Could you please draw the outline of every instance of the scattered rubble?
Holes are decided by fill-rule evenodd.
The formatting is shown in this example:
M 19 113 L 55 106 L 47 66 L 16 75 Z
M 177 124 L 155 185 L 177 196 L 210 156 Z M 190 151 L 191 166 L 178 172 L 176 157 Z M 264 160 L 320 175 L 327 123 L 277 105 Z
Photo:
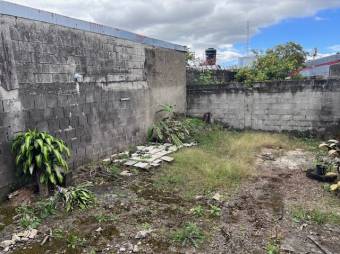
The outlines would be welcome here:
M 10 248 L 16 244 L 16 242 L 23 242 L 33 239 L 37 236 L 38 232 L 38 230 L 34 229 L 29 229 L 31 230 L 26 230 L 22 232 L 16 233 L 13 234 L 11 240 L 5 240 L 0 243 L 0 247 L 2 247 L 4 252 L 8 252 Z
M 109 158 L 104 159 L 103 162 L 107 163 L 110 162 L 122 164 L 128 167 L 133 167 L 141 169 L 147 170 L 151 168 L 160 166 L 162 162 L 166 162 L 170 163 L 175 159 L 167 155 L 177 151 L 179 149 L 185 147 L 191 147 L 197 145 L 194 141 L 191 143 L 186 143 L 179 147 L 176 146 L 169 143 L 161 144 L 154 144 L 146 146 L 136 146 L 137 151 L 131 154 L 127 151 L 118 154 L 114 154 Z M 127 171 L 123 171 L 120 175 L 127 176 L 133 175 Z

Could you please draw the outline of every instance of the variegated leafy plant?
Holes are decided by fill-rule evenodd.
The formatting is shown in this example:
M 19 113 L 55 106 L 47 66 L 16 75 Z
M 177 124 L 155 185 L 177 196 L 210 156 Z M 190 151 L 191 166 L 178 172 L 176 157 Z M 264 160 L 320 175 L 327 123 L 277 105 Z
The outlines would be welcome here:
M 68 165 L 65 159 L 71 155 L 69 149 L 63 140 L 57 138 L 45 132 L 41 132 L 36 130 L 30 130 L 23 133 L 19 133 L 14 139 L 12 143 L 12 151 L 15 153 L 16 157 L 15 161 L 17 166 L 24 174 L 33 176 L 41 184 L 46 186 L 49 184 L 55 185 L 63 183 L 64 175 L 68 170 Z

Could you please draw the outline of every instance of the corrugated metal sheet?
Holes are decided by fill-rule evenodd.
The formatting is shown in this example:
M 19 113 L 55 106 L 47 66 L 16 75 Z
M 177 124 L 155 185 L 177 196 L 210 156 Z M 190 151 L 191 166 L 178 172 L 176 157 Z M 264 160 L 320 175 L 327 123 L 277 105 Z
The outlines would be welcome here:
M 84 21 L 53 13 L 20 5 L 4 1 L 0 1 L 0 14 L 8 15 L 49 23 L 71 28 L 82 30 L 95 33 L 102 34 L 131 41 L 148 45 L 158 47 L 176 50 L 181 51 L 187 51 L 186 47 L 168 42 L 140 35 L 130 32 L 111 27 L 89 22 Z

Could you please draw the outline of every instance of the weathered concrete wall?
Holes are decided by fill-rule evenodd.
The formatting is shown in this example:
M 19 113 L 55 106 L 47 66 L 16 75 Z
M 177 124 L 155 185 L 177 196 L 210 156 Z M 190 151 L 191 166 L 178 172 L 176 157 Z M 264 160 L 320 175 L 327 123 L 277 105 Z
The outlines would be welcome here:
M 186 109 L 185 66 L 185 52 L 162 48 L 158 48 L 118 38 L 6 15 L 0 15 L 0 73 L 1 77 L 0 94 L 0 195 L 4 193 L 13 182 L 14 176 L 13 160 L 9 147 L 9 142 L 17 132 L 35 128 L 47 131 L 65 140 L 72 149 L 72 158 L 69 163 L 74 167 L 110 154 L 114 152 L 145 141 L 147 129 L 152 123 L 160 104 L 168 103 L 177 105 L 177 110 L 184 113 Z M 75 73 L 81 74 L 83 78 L 80 82 L 74 82 Z
M 255 84 L 253 88 L 248 88 L 242 84 L 231 84 L 223 86 L 192 86 L 188 87 L 188 95 L 187 99 L 188 107 L 187 111 L 189 115 L 202 117 L 204 113 L 210 112 L 214 120 L 221 122 L 228 126 L 239 129 L 249 128 L 250 129 L 272 131 L 299 131 L 303 132 L 340 134 L 340 80 L 320 80 L 292 81 L 272 82 Z

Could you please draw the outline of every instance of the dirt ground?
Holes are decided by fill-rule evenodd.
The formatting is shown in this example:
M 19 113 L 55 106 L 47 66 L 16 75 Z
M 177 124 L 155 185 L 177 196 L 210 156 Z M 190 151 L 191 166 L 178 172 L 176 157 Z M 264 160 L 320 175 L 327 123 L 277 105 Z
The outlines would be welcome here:
M 340 225 L 323 224 L 319 225 L 312 222 L 295 222 L 290 211 L 299 205 L 307 209 L 318 209 L 340 213 L 340 202 L 338 198 L 323 189 L 321 184 L 306 177 L 303 170 L 310 166 L 314 156 L 309 152 L 298 150 L 285 152 L 275 149 L 265 148 L 257 155 L 256 168 L 256 175 L 243 183 L 233 195 L 225 200 L 215 200 L 210 197 L 200 196 L 193 199 L 184 199 L 177 193 L 158 190 L 151 181 L 156 170 L 133 172 L 133 176 L 122 176 L 118 174 L 113 177 L 104 173 L 100 165 L 80 168 L 74 173 L 74 179 L 79 182 L 86 180 L 94 181 L 96 186 L 93 190 L 97 197 L 97 204 L 93 208 L 83 211 L 76 211 L 69 215 L 60 213 L 46 219 L 38 228 L 39 234 L 34 240 L 19 243 L 7 253 L 24 254 L 63 253 L 270 253 L 266 248 L 270 241 L 275 241 L 280 249 L 280 253 L 308 253 L 333 254 L 340 253 Z M 173 241 L 171 236 L 175 230 L 181 227 L 188 222 L 194 222 L 203 230 L 206 236 L 204 242 L 196 248 L 184 246 Z M 11 235 L 20 229 L 13 221 L 14 209 L 6 204 L 0 208 L 0 217 L 2 225 L 0 229 L 0 241 L 10 239 Z M 69 241 L 51 238 L 42 246 L 41 242 L 55 229 L 65 233 L 65 237 L 75 235 L 80 239 L 84 239 L 83 243 L 71 249 Z M 221 216 L 215 217 L 207 215 L 199 217 L 192 214 L 191 209 L 198 205 L 207 208 L 212 204 L 221 208 Z

